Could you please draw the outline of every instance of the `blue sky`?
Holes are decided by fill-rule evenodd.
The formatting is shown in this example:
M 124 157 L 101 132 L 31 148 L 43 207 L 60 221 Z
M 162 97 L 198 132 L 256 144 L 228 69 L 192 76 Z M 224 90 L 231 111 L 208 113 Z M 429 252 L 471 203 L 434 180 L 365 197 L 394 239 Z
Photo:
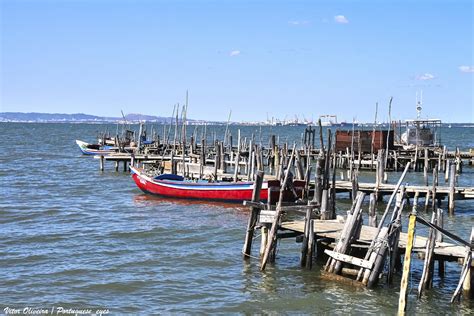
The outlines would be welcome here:
M 225 121 L 231 108 L 233 120 L 265 120 L 267 116 L 279 118 L 316 118 L 322 114 L 337 114 L 340 120 L 373 121 L 375 103 L 379 101 L 379 119 L 388 118 L 388 100 L 393 95 L 392 118 L 405 119 L 415 117 L 415 93 L 423 90 L 424 116 L 437 117 L 449 122 L 474 122 L 473 78 L 474 74 L 473 1 L 374 1 L 154 1 L 136 0 L 42 1 L 0 0 L 1 26 L 0 111 L 83 113 L 120 117 L 120 112 L 169 116 L 174 104 L 185 100 L 185 91 L 189 90 L 189 118 Z

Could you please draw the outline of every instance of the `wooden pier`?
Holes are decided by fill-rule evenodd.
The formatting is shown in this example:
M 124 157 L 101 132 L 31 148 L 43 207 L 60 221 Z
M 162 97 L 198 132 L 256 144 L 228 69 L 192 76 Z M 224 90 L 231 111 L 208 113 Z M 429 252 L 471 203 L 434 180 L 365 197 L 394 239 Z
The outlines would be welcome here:
M 313 220 L 315 240 L 327 239 L 336 240 L 340 238 L 345 222 L 341 220 L 318 220 Z M 441 259 L 447 261 L 454 261 L 456 262 L 464 258 L 466 251 L 464 246 L 454 244 L 445 242 L 437 242 L 434 248 L 435 259 Z M 375 239 L 377 231 L 377 227 L 372 227 L 362 224 L 359 237 L 354 242 L 352 247 L 367 249 L 371 241 Z M 282 222 L 280 228 L 282 232 L 282 236 L 284 236 L 284 231 L 288 231 L 297 233 L 304 234 L 305 222 L 302 220 L 298 221 L 288 221 Z M 420 254 L 420 257 L 424 257 L 428 237 L 418 236 L 417 237 L 413 246 L 413 251 Z M 407 245 L 408 234 L 401 232 L 398 247 L 402 254 L 404 253 Z M 329 243 L 329 246 L 334 246 L 334 243 Z
M 306 128 L 299 145 L 279 142 L 279 137 L 272 134 L 267 147 L 254 136 L 241 138 L 240 129 L 235 140 L 227 129 L 222 140 L 215 134 L 210 142 L 205 127 L 198 142 L 197 128 L 186 138 L 186 124 L 182 124 L 180 136 L 177 119 L 174 138 L 170 140 L 170 129 L 151 144 L 140 143 L 134 153 L 121 152 L 96 157 L 100 163 L 100 170 L 104 171 L 106 162 L 114 162 L 116 172 L 122 162 L 124 172 L 131 165 L 142 164 L 151 176 L 167 173 L 178 174 L 190 180 L 229 181 L 254 181 L 254 192 L 252 201 L 245 201 L 250 210 L 242 252 L 245 259 L 252 258 L 252 246 L 256 229 L 260 230 L 260 267 L 263 271 L 267 265 L 277 259 L 277 240 L 285 238 L 294 238 L 301 243 L 301 266 L 310 269 L 315 258 L 327 260 L 323 273 L 335 279 L 348 280 L 354 284 L 370 287 L 376 286 L 388 261 L 387 283 L 392 285 L 394 272 L 402 271 L 401 255 L 405 253 L 400 302 L 400 309 L 404 310 L 406 288 L 412 251 L 424 258 L 422 281 L 419 288 L 419 295 L 431 287 L 433 276 L 433 262 L 438 261 L 438 274 L 445 275 L 444 263 L 448 261 L 463 263 L 459 289 L 465 289 L 465 297 L 469 296 L 473 287 L 472 254 L 474 234 L 470 241 L 463 240 L 454 234 L 443 229 L 443 210 L 439 208 L 442 200 L 447 200 L 449 214 L 454 214 L 455 200 L 474 200 L 474 187 L 459 187 L 458 183 L 467 160 L 471 164 L 473 152 L 463 153 L 458 149 L 451 153 L 444 147 L 419 147 L 404 149 L 398 146 L 382 146 L 376 152 L 372 145 L 370 153 L 362 151 L 360 145 L 352 139 L 350 147 L 338 151 L 331 129 L 327 131 L 327 141 L 323 140 L 322 126 L 319 126 L 319 148 L 315 147 L 316 131 L 313 127 Z M 264 179 L 275 179 L 281 182 L 279 199 L 264 204 L 257 199 Z M 303 197 L 294 203 L 283 203 L 283 193 L 293 179 L 305 181 Z M 349 192 L 353 206 L 342 216 L 336 213 L 337 193 Z M 407 173 L 423 171 L 423 185 L 401 185 Z M 402 231 L 402 214 L 410 198 L 413 208 L 407 233 Z M 359 182 L 359 172 L 363 169 L 374 171 L 374 183 Z M 404 171 L 396 184 L 387 184 L 388 171 Z M 431 221 L 416 215 L 416 209 L 423 196 L 425 213 L 431 215 Z M 427 236 L 417 236 L 413 226 L 417 222 L 430 228 Z M 367 218 L 364 225 L 363 207 L 366 196 L 369 196 Z M 382 216 L 378 219 L 376 212 L 377 206 L 387 206 Z M 457 288 L 452 300 L 459 298 L 461 291 Z M 340 174 L 349 180 L 336 180 Z M 390 136 L 381 132 L 380 140 Z M 383 196 L 391 196 L 384 202 Z M 449 237 L 454 243 L 446 242 Z M 443 179 L 447 185 L 440 185 Z
M 374 183 L 370 183 L 358 182 L 358 190 L 367 193 L 365 194 L 376 193 L 383 195 L 391 195 L 395 187 L 395 184 L 388 184 L 384 183 L 377 185 Z M 413 197 L 416 195 L 420 197 L 426 197 L 433 198 L 432 192 L 433 188 L 432 186 L 426 186 L 406 185 L 406 193 L 409 197 Z M 467 200 L 474 199 L 474 187 L 454 187 L 454 198 L 457 200 Z M 448 186 L 436 186 L 435 195 L 435 199 L 444 199 L 448 197 L 451 192 L 451 188 Z M 336 192 L 352 192 L 353 183 L 350 181 L 336 181 Z

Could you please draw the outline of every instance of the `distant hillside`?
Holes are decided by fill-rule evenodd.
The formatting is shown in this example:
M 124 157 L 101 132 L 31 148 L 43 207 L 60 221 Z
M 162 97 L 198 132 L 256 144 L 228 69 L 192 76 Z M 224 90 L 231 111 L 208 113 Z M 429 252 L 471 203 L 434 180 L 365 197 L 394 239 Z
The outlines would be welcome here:
M 80 113 L 74 114 L 48 113 L 38 113 L 34 112 L 30 113 L 12 112 L 0 112 L 0 121 L 30 122 L 112 122 L 123 121 L 123 117 L 104 117 Z M 134 122 L 139 121 L 147 121 L 160 122 L 169 121 L 171 118 L 160 117 L 148 115 L 136 114 L 127 114 L 124 118 L 128 121 Z
M 0 112 L 0 122 L 122 122 L 124 121 L 123 117 L 104 117 L 80 113 L 74 114 L 46 113 L 39 113 L 33 112 L 29 113 L 15 112 Z M 137 122 L 142 121 L 162 123 L 168 123 L 176 118 L 147 115 L 134 113 L 125 115 L 125 120 L 128 122 Z M 199 123 L 203 123 L 203 121 L 188 119 L 187 122 Z M 207 122 L 210 123 L 219 124 L 222 122 Z
M 104 119 L 97 116 L 79 113 L 75 114 L 46 113 L 39 113 L 31 112 L 33 113 L 10 112 L 0 112 L 0 121 L 19 121 L 28 122 L 35 121 L 39 122 L 44 121 L 100 121 Z

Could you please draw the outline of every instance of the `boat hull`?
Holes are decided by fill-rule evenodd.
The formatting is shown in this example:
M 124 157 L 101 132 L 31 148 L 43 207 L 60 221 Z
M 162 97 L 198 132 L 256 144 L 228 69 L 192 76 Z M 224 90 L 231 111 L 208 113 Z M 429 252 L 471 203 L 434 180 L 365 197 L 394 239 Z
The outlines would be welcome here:
M 132 177 L 137 186 L 145 193 L 164 197 L 203 200 L 241 203 L 243 201 L 252 199 L 254 182 L 244 182 L 198 183 L 182 181 L 158 180 L 152 178 L 145 175 L 135 168 L 131 168 L 132 172 Z M 279 181 L 263 181 L 262 188 L 260 194 L 260 201 L 267 201 L 270 193 L 272 201 L 277 201 L 279 192 Z M 291 192 L 285 192 L 284 196 L 284 200 L 295 200 Z M 296 190 L 299 195 L 302 191 L 302 188 L 297 186 Z
M 253 191 L 253 183 L 244 182 L 242 183 L 233 183 L 225 184 L 221 183 L 215 184 L 209 184 L 189 183 L 181 181 L 154 181 L 150 178 L 134 173 L 132 176 L 137 186 L 145 193 L 150 194 L 167 197 L 205 200 L 235 202 L 241 202 L 245 200 L 251 200 Z M 260 199 L 266 201 L 268 197 L 268 184 L 264 183 L 261 190 Z
M 79 147 L 81 151 L 84 155 L 104 155 L 104 156 L 114 152 L 116 151 L 112 149 L 99 149 L 91 148 L 91 144 L 78 140 L 76 140 L 76 143 Z

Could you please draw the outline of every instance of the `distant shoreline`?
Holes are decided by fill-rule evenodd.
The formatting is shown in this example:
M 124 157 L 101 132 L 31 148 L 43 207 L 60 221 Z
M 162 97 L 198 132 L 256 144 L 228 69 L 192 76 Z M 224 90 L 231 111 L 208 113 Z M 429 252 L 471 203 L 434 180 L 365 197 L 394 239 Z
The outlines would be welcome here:
M 141 122 L 152 124 L 168 124 L 176 122 L 176 117 L 163 117 L 140 114 L 128 114 L 123 117 L 104 117 L 80 113 L 74 114 L 48 113 L 41 113 L 33 112 L 29 113 L 17 112 L 0 112 L 0 123 L 58 123 L 81 124 L 138 124 Z M 318 122 L 300 122 L 297 124 L 290 124 L 276 125 L 265 122 L 251 121 L 253 122 L 229 122 L 230 125 L 259 126 L 305 126 L 310 125 L 315 126 Z M 187 119 L 187 125 L 226 125 L 228 122 L 220 121 L 211 121 Z M 460 127 L 474 127 L 474 123 L 464 122 L 443 122 L 441 126 L 446 127 L 453 126 Z M 373 122 L 357 122 L 356 126 L 361 127 L 374 126 Z M 339 123 L 335 123 L 331 127 L 343 127 Z M 351 122 L 345 122 L 343 126 L 352 126 Z M 178 119 L 179 124 L 182 124 L 181 119 Z M 387 125 L 387 122 L 383 122 L 382 125 Z M 400 122 L 404 123 L 404 120 Z

